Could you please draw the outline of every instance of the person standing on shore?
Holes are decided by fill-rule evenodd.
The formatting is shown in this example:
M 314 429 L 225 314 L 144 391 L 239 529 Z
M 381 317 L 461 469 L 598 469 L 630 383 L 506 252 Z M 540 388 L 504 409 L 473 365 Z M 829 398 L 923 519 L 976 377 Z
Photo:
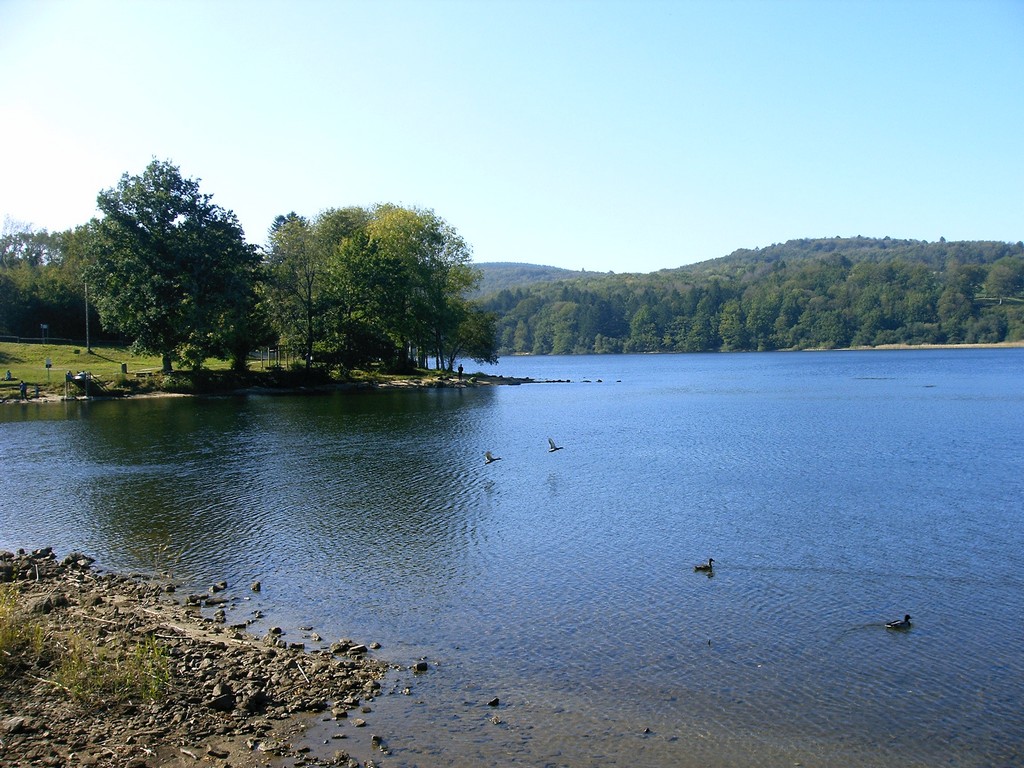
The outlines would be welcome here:
M 20 383 L 19 390 L 21 399 L 27 399 L 27 384 L 23 379 Z

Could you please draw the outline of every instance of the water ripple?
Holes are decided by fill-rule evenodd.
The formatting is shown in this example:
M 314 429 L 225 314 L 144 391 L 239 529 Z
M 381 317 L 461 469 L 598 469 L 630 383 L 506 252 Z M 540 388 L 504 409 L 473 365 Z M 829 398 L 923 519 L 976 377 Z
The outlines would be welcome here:
M 4 422 L 5 439 L 24 448 L 0 481 L 5 498 L 0 537 L 15 546 L 38 542 L 91 550 L 112 567 L 170 566 L 196 589 L 227 578 L 241 612 L 259 608 L 294 635 L 311 623 L 323 637 L 353 635 L 382 641 L 387 657 L 402 664 L 425 655 L 437 663 L 431 674 L 395 684 L 415 686 L 415 697 L 380 697 L 373 716 L 394 719 L 393 757 L 403 765 L 814 765 L 1020 765 L 1020 687 L 1024 677 L 1024 549 L 1019 462 L 1024 449 L 1024 401 L 1003 357 L 972 356 L 963 367 L 929 368 L 913 355 L 821 355 L 590 359 L 590 380 L 601 383 L 329 397 L 97 404 L 58 418 Z M 883 623 L 908 612 L 915 618 L 910 632 L 888 632 Z M 717 561 L 712 579 L 691 569 L 709 556 Z M 501 696 L 498 725 L 483 701 Z M 243 588 L 258 577 L 265 585 L 258 597 Z M 503 459 L 485 467 L 486 449 Z M 565 449 L 548 453 L 549 435 Z

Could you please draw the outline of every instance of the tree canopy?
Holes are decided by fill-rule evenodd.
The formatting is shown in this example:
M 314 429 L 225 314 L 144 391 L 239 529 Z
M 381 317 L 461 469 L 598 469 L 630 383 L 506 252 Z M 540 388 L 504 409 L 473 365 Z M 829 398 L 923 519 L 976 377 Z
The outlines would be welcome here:
M 989 343 L 1024 340 L 1024 243 L 895 241 L 888 238 L 839 238 L 819 240 L 800 240 L 756 250 L 742 250 L 721 259 L 645 275 L 596 274 L 535 282 L 490 293 L 480 304 L 497 315 L 500 354 L 552 354 L 630 352 L 685 352 L 793 349 L 940 343 Z M 489 265 L 481 265 L 487 283 Z
M 166 372 L 175 358 L 196 367 L 207 357 L 228 352 L 232 335 L 247 336 L 243 330 L 253 309 L 259 254 L 247 242 L 234 214 L 212 203 L 211 196 L 200 192 L 198 181 L 184 178 L 172 163 L 153 160 L 140 177 L 124 175 L 116 187 L 100 192 L 96 203 L 104 215 L 97 223 L 94 242 L 95 260 L 87 275 L 96 289 L 96 303 L 103 323 L 128 335 L 139 349 L 162 356 Z
M 353 207 L 326 210 L 310 221 L 295 214 L 278 217 L 272 229 L 266 259 L 268 278 L 266 289 L 275 325 L 281 338 L 300 346 L 308 366 L 315 360 L 343 367 L 356 367 L 380 360 L 391 370 L 401 370 L 415 364 L 425 367 L 431 357 L 438 368 L 451 368 L 457 355 L 462 353 L 486 360 L 494 359 L 493 319 L 478 310 L 466 297 L 478 281 L 478 272 L 469 265 L 470 249 L 455 229 L 432 211 L 381 204 L 369 209 Z

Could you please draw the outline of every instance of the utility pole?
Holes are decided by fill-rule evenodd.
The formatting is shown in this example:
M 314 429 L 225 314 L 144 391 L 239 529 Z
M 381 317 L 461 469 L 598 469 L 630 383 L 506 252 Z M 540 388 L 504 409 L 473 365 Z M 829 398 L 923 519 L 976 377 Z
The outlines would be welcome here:
M 88 290 L 87 282 L 84 282 L 85 292 L 85 324 L 86 340 L 87 354 L 91 354 L 89 323 L 89 313 Z

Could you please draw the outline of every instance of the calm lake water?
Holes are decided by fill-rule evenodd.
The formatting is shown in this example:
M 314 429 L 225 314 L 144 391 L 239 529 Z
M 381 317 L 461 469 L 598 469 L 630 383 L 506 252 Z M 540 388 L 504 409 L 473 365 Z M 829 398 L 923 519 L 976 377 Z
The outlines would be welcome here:
M 891 766 L 1022 766 L 1024 754 L 1024 349 L 508 358 L 487 372 L 571 381 L 490 388 L 211 399 L 170 399 L 0 407 L 4 459 L 0 487 L 0 548 L 44 546 L 89 552 L 107 569 L 152 569 L 169 546 L 175 578 L 199 590 L 224 578 L 234 587 L 233 622 L 263 610 L 254 632 L 279 624 L 297 641 L 312 627 L 328 641 L 344 636 L 383 644 L 378 656 L 405 666 L 424 656 L 432 665 L 426 674 L 396 671 L 365 717 L 369 729 L 323 722 L 320 736 L 345 730 L 344 748 L 367 760 L 370 732 L 384 735 L 391 754 L 374 756 L 381 766 Z M 884 621 L 912 614 L 910 632 L 887 631 Z M 714 578 L 693 572 L 694 563 L 714 557 Z M 485 449 L 503 460 L 484 466 Z M 548 453 L 549 435 L 565 449 Z

